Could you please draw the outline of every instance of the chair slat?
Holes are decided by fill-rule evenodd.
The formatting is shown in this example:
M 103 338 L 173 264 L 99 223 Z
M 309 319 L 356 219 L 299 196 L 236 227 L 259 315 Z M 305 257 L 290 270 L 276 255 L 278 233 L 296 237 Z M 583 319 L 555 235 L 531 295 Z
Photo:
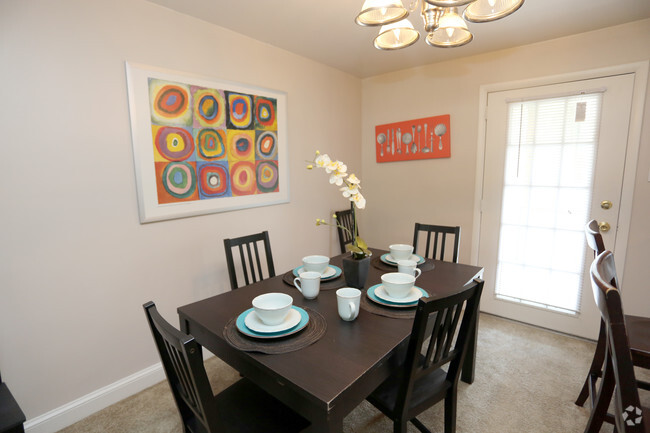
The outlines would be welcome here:
M 418 254 L 419 235 L 422 232 L 426 233 L 426 241 L 424 250 L 422 255 L 426 258 L 440 260 L 444 260 L 447 247 L 447 236 L 453 236 L 453 249 L 451 261 L 457 263 L 458 261 L 460 238 L 460 227 L 443 226 L 415 223 L 413 243 L 414 249 L 414 253 Z
M 231 288 L 233 290 L 239 287 L 237 268 L 241 269 L 241 274 L 243 274 L 244 284 L 248 285 L 265 279 L 263 266 L 264 260 L 258 243 L 263 243 L 264 254 L 266 261 L 266 278 L 275 277 L 275 271 L 268 233 L 269 232 L 265 231 L 260 233 L 229 239 L 224 239 L 224 245 L 225 249 Z M 234 247 L 239 253 L 239 266 L 235 266 L 232 251 Z

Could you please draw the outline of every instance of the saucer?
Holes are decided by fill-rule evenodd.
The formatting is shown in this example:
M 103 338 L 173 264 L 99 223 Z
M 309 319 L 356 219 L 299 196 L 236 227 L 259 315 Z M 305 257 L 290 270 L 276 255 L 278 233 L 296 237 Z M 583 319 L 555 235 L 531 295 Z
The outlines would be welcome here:
M 309 314 L 303 309 L 294 305 L 285 319 L 281 324 L 272 326 L 264 324 L 259 318 L 253 308 L 248 309 L 239 315 L 236 320 L 236 326 L 239 331 L 245 335 L 257 338 L 277 338 L 286 336 L 297 332 L 304 328 L 309 323 Z
M 390 253 L 386 253 L 382 255 L 381 254 L 380 260 L 383 262 L 392 266 L 397 266 L 397 260 L 396 260 L 392 257 Z M 407 260 L 410 260 L 415 261 L 418 265 L 424 263 L 425 261 L 424 257 L 420 256 L 416 254 L 412 254 L 410 258 Z
M 414 289 L 417 289 L 417 291 L 413 291 L 407 298 L 397 299 L 391 297 L 386 293 L 381 284 L 377 284 L 371 287 L 366 291 L 369 299 L 378 304 L 394 308 L 410 308 L 416 306 L 420 297 L 429 297 L 429 294 L 424 290 L 414 285 Z M 379 290 L 385 298 L 378 296 L 377 292 Z M 391 301 L 385 298 L 393 299 L 394 301 Z
M 330 280 L 338 277 L 341 275 L 342 271 L 340 268 L 334 265 L 329 265 L 321 276 L 321 281 Z M 303 271 L 303 266 L 299 266 L 293 270 L 293 276 L 298 277 Z
M 414 286 L 405 297 L 401 298 L 396 298 L 391 296 L 383 285 L 379 285 L 375 290 L 375 295 L 382 300 L 394 303 L 401 304 L 410 304 L 418 301 L 420 297 L 424 296 L 428 296 L 428 294 L 418 287 Z

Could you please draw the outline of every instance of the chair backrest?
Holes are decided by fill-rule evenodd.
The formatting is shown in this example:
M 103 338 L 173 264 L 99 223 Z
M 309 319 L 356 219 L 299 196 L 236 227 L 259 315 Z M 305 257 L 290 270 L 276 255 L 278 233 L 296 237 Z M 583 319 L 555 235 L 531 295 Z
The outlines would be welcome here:
M 599 309 L 607 330 L 607 357 L 604 368 L 606 377 L 612 373 L 616 384 L 615 391 L 615 406 L 614 415 L 617 431 L 621 433 L 646 432 L 644 424 L 650 420 L 643 420 L 642 415 L 640 401 L 626 329 L 620 294 L 615 285 L 617 279 L 613 254 L 607 250 L 597 256 L 590 268 L 590 273 L 594 298 Z
M 235 238 L 224 239 L 224 244 L 231 287 L 232 290 L 239 288 L 237 276 L 237 269 L 234 262 L 233 255 L 233 248 L 237 248 L 239 253 L 240 262 L 244 280 L 244 285 L 251 284 L 275 276 L 275 271 L 268 231 Z M 258 242 L 262 244 L 267 266 L 266 265 L 267 274 L 265 278 L 262 268 L 262 257 L 258 246 Z
M 588 245 L 594 252 L 594 257 L 599 255 L 606 250 L 605 248 L 602 236 L 600 233 L 598 224 L 597 220 L 593 219 L 586 224 L 585 228 L 585 232 L 586 240 Z
M 354 230 L 354 215 L 351 207 L 350 209 L 335 212 L 336 218 L 339 225 L 344 227 L 348 230 L 344 230 L 342 227 L 337 227 L 339 243 L 340 245 L 341 253 L 346 253 L 346 244 L 353 243 L 352 234 Z M 357 237 L 359 232 L 357 227 Z
M 458 226 L 453 227 L 415 223 L 414 236 L 413 243 L 414 251 L 417 255 L 420 231 L 426 233 L 426 243 L 423 256 L 429 258 L 440 260 L 444 260 L 446 248 L 447 235 L 454 235 L 452 258 L 451 262 L 458 263 L 459 248 L 461 228 Z M 433 243 L 431 242 L 433 234 Z
M 410 400 L 415 383 L 422 377 L 448 364 L 446 379 L 455 387 L 459 379 L 461 367 L 469 346 L 469 335 L 478 319 L 478 308 L 483 287 L 483 280 L 475 279 L 456 294 L 443 298 L 421 298 L 418 303 L 412 331 L 409 342 L 404 367 L 404 380 L 401 382 L 397 397 L 397 407 L 409 407 L 406 403 Z M 426 407 L 427 399 L 423 399 L 422 406 Z
M 201 347 L 192 336 L 183 333 L 172 326 L 159 314 L 154 303 L 150 301 L 143 305 L 160 357 L 184 426 L 192 426 L 192 432 L 216 433 L 216 413 L 210 409 L 213 396 L 203 362 Z M 183 431 L 188 431 L 186 427 Z

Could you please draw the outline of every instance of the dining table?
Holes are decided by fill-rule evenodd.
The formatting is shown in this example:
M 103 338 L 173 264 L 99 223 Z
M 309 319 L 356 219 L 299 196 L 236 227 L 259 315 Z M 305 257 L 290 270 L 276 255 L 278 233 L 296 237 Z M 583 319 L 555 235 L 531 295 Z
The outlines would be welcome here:
M 337 307 L 336 287 L 345 287 L 345 276 L 341 275 L 331 281 L 322 281 L 319 295 L 314 299 L 308 300 L 291 284 L 295 270 L 177 308 L 181 329 L 194 337 L 199 344 L 311 422 L 308 433 L 341 433 L 343 426 L 343 419 L 386 379 L 398 370 L 404 359 L 416 308 L 393 310 L 368 301 L 367 291 L 381 282 L 381 274 L 397 271 L 390 263 L 380 260 L 388 251 L 372 248 L 372 255 L 359 313 L 355 321 L 345 321 L 340 318 Z M 260 341 L 258 348 L 256 338 L 237 332 L 236 323 L 238 317 L 251 307 L 252 298 L 268 292 L 288 293 L 293 297 L 294 305 L 308 311 L 312 326 L 310 336 L 318 338 L 299 347 L 291 347 L 291 339 L 308 338 L 308 329 L 282 339 Z M 423 270 L 415 283 L 432 297 L 444 297 L 460 291 L 464 285 L 482 276 L 483 267 L 421 258 L 425 261 L 418 266 Z M 471 383 L 474 379 L 477 327 L 473 332 L 460 380 Z M 342 269 L 343 254 L 330 258 L 330 265 Z M 275 350 L 274 344 L 285 347 L 287 351 Z

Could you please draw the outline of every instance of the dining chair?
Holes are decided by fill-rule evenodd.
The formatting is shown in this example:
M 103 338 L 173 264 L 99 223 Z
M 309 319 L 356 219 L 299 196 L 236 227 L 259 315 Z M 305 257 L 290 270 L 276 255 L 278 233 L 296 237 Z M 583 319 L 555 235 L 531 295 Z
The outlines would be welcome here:
M 0 374 L 0 433 L 24 433 L 24 423 L 26 420 L 24 413 L 11 393 L 6 383 L 3 382 Z
M 596 387 L 598 379 L 602 377 L 603 365 L 606 356 L 607 332 L 605 320 L 601 320 L 598 338 L 591 364 L 581 390 L 575 402 L 579 406 L 583 406 L 588 397 L 592 408 L 594 407 L 597 396 L 597 391 Z M 629 341 L 633 356 L 633 361 L 636 366 L 650 369 L 650 318 L 626 315 L 625 317 L 629 333 Z M 585 235 L 587 244 L 594 252 L 594 257 L 601 255 L 605 250 L 603 239 L 600 233 L 597 221 L 595 219 L 588 222 L 585 226 Z M 650 382 L 640 381 L 639 386 L 643 389 L 650 389 Z M 614 417 L 610 414 L 605 414 L 605 421 L 614 424 Z M 610 282 L 615 286 L 619 286 L 615 279 Z
M 626 320 L 623 310 L 620 293 L 614 283 L 617 279 L 613 255 L 610 251 L 604 251 L 595 259 L 590 268 L 590 275 L 594 298 L 606 327 L 607 334 L 606 343 L 606 355 L 603 371 L 603 376 L 596 403 L 591 413 L 585 432 L 592 433 L 599 432 L 611 401 L 614 395 L 614 415 L 615 431 L 622 433 L 650 433 L 650 408 L 642 408 L 640 401 L 638 389 L 638 383 L 635 377 L 634 366 L 626 328 Z
M 231 289 L 234 290 L 239 287 L 237 276 L 238 272 L 233 257 L 233 249 L 237 249 L 239 253 L 240 264 L 240 268 L 244 281 L 242 285 L 247 285 L 275 276 L 275 271 L 268 231 L 244 236 L 236 238 L 230 238 L 224 239 L 224 243 Z M 262 263 L 266 258 L 266 278 L 262 269 Z M 261 257 L 259 244 L 263 247 L 264 257 Z
M 242 378 L 220 393 L 213 395 L 203 362 L 201 347 L 192 336 L 177 330 L 160 315 L 154 303 L 150 301 L 143 305 L 175 402 L 180 413 L 184 432 L 201 433 L 239 433 L 243 432 L 288 433 L 300 432 L 309 426 L 309 422 L 246 378 Z
M 421 298 L 418 304 L 404 364 L 366 399 L 392 420 L 394 425 L 394 433 L 406 433 L 409 420 L 419 430 L 424 433 L 431 433 L 416 417 L 421 413 L 444 399 L 444 433 L 455 433 L 456 416 L 457 386 L 463 361 L 467 353 L 470 333 L 478 319 L 478 307 L 483 287 L 483 280 L 475 279 L 459 292 L 444 298 Z
M 345 227 L 348 230 L 346 230 L 341 227 L 337 227 L 339 243 L 340 245 L 341 253 L 346 253 L 346 245 L 353 242 L 352 235 L 354 228 L 354 214 L 351 208 L 346 210 L 336 211 L 335 213 L 338 225 Z M 358 229 L 357 234 L 358 236 Z
M 461 230 L 460 226 L 450 227 L 452 226 L 444 226 L 415 223 L 413 245 L 415 254 L 417 254 L 419 239 L 421 233 L 426 233 L 426 243 L 423 257 L 440 260 L 444 260 L 446 248 L 447 235 L 453 235 L 454 238 L 453 243 L 452 262 L 458 263 L 459 247 Z M 433 234 L 433 244 L 430 242 Z

